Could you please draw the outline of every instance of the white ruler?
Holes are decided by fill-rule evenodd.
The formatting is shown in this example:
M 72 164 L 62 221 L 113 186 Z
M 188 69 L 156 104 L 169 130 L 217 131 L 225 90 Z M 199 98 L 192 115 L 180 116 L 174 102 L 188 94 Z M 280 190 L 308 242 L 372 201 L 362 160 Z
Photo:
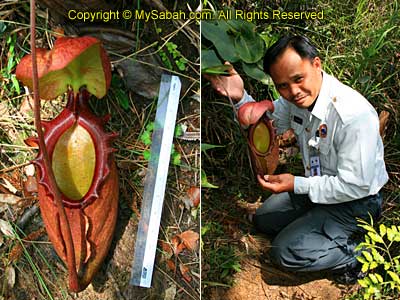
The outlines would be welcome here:
M 138 227 L 130 284 L 143 287 L 150 287 L 152 278 L 162 211 L 172 145 L 181 86 L 179 77 L 170 75 L 162 74 L 152 139 L 151 152 L 148 168 L 145 179 L 140 221 Z

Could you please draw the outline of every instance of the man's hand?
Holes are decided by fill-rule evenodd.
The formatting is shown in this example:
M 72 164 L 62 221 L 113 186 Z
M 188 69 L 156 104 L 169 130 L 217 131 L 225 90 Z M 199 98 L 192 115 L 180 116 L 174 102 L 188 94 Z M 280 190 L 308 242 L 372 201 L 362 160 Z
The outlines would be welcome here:
M 294 176 L 291 174 L 281 174 L 277 175 L 266 175 L 262 176 L 257 174 L 257 178 L 261 186 L 265 189 L 270 191 L 274 193 L 289 192 L 293 192 L 294 188 Z
M 225 97 L 229 96 L 233 101 L 238 102 L 243 97 L 244 91 L 244 86 L 242 78 L 240 76 L 232 66 L 228 71 L 230 76 L 220 75 L 212 75 L 204 74 L 204 77 L 209 80 L 213 88 L 220 94 Z M 230 65 L 230 62 L 225 62 L 225 65 Z

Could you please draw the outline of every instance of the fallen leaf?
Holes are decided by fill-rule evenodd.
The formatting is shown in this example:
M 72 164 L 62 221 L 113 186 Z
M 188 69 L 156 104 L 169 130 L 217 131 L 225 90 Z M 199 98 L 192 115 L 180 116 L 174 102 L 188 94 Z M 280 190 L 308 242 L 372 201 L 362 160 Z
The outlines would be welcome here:
M 188 249 L 192 251 L 196 251 L 198 247 L 199 234 L 198 233 L 191 230 L 189 230 L 184 232 L 177 236 L 182 240 L 182 242 L 186 247 Z
M 12 265 L 8 265 L 10 266 L 7 266 L 5 272 L 7 280 L 7 285 L 8 283 L 9 288 L 13 288 L 15 284 L 15 279 L 16 275 L 15 274 L 15 270 L 13 266 Z
M 6 184 L 1 184 L 5 187 L 12 193 L 14 194 L 17 193 L 18 190 L 5 178 L 3 176 L 3 179 L 5 183 Z
M 175 263 L 172 259 L 168 259 L 166 262 L 168 268 L 175 273 L 176 271 L 176 267 Z
M 3 203 L 13 205 L 18 203 L 21 199 L 21 198 L 12 194 L 0 194 L 0 203 Z
M 0 248 L 4 242 L 4 239 L 2 234 L 0 232 Z
M 188 267 L 185 265 L 181 264 L 179 265 L 180 271 L 185 281 L 189 282 L 190 283 L 192 279 L 192 277 L 190 275 L 190 271 L 189 267 Z
M 14 232 L 12 227 L 11 224 L 7 221 L 0 219 L 0 231 L 6 236 L 14 237 Z
M 160 241 L 161 248 L 163 251 L 163 255 L 165 255 L 167 259 L 170 259 L 171 258 L 173 254 L 173 250 L 171 245 L 168 243 L 164 241 Z
M 199 205 L 200 201 L 200 188 L 198 187 L 190 187 L 188 191 L 188 193 L 189 197 L 192 202 L 192 207 L 197 207 Z
M 200 201 L 200 188 L 196 187 L 190 187 L 185 195 L 181 198 L 184 204 L 186 209 L 191 210 L 191 208 L 196 207 L 199 205 Z
M 185 249 L 186 246 L 182 243 L 180 237 L 178 236 L 174 236 L 171 241 L 172 247 L 173 247 L 173 251 L 176 256 Z
M 172 284 L 169 288 L 165 290 L 165 295 L 164 300 L 174 300 L 177 292 L 177 288 L 175 284 Z

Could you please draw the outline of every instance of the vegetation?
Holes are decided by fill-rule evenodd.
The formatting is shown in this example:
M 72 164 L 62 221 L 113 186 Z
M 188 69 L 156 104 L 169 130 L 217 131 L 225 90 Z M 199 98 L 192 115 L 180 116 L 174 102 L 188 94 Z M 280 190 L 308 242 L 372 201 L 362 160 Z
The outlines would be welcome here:
M 399 168 L 400 154 L 398 150 L 400 139 L 398 83 L 400 79 L 399 61 L 400 37 L 399 16 L 400 10 L 398 1 L 370 1 L 360 0 L 346 3 L 335 0 L 321 1 L 252 1 L 240 0 L 231 5 L 245 11 L 324 11 L 324 19 L 306 20 L 288 20 L 258 19 L 252 20 L 259 35 L 278 36 L 289 33 L 307 35 L 320 51 L 324 70 L 360 92 L 370 101 L 379 113 L 385 109 L 391 114 L 384 139 L 386 165 L 390 178 L 383 190 L 384 198 L 384 207 L 383 216 L 379 224 L 371 225 L 370 229 L 385 223 L 387 229 L 400 222 L 400 210 L 399 206 L 400 186 Z M 218 285 L 232 284 L 232 275 L 239 271 L 233 266 L 226 277 L 225 265 L 217 262 L 215 255 L 234 252 L 239 261 L 245 254 L 240 248 L 240 239 L 251 232 L 251 228 L 235 202 L 255 202 L 260 195 L 264 198 L 268 196 L 257 184 L 250 169 L 246 151 L 246 144 L 236 123 L 233 119 L 232 108 L 226 99 L 216 96 L 205 79 L 202 83 L 202 143 L 224 146 L 208 150 L 206 155 L 202 156 L 202 166 L 209 182 L 219 187 L 218 189 L 203 189 L 203 213 L 202 223 L 211 228 L 203 234 L 203 265 L 208 267 L 203 271 L 205 298 L 209 295 L 213 286 Z M 359 290 L 352 296 L 350 291 L 346 297 L 361 298 L 369 288 L 377 286 L 382 299 L 397 299 L 393 294 L 393 287 L 400 273 L 394 260 L 400 253 L 399 245 L 394 242 L 384 251 L 369 238 L 365 242 L 373 248 L 372 257 L 375 261 L 379 254 L 388 262 L 393 263 L 392 273 L 384 272 L 384 268 L 373 268 L 373 274 L 380 274 L 381 278 L 368 275 L 365 281 L 360 282 Z M 245 89 L 256 99 L 274 99 L 275 92 L 271 87 L 249 77 L 239 62 L 234 64 L 235 68 L 245 79 Z M 298 157 L 293 157 L 290 162 L 280 167 L 280 171 L 286 170 L 296 174 L 302 174 L 303 170 Z M 213 50 L 215 45 L 202 38 L 202 49 Z M 228 4 L 225 0 L 221 5 L 212 0 L 207 3 L 217 10 Z M 239 225 L 240 230 L 232 232 L 232 221 Z M 376 290 L 370 290 L 371 297 L 378 298 Z M 224 252 L 217 252 L 219 248 L 232 249 Z

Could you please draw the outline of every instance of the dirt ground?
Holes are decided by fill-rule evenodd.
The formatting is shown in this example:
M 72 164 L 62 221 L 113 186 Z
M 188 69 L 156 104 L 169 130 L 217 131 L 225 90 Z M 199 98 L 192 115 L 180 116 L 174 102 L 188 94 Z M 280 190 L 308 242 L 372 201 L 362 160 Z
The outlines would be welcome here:
M 272 266 L 268 259 L 266 254 L 268 250 L 270 243 L 265 237 L 248 235 L 247 237 L 241 239 L 247 249 L 247 253 L 241 261 L 241 271 L 234 275 L 233 286 L 227 289 L 218 287 L 210 288 L 209 293 L 209 300 L 216 300 L 220 299 L 233 300 L 333 300 L 343 299 L 343 297 L 353 286 L 338 285 L 330 280 L 325 278 L 320 278 L 318 274 L 311 275 L 297 274 L 290 274 L 282 271 Z

